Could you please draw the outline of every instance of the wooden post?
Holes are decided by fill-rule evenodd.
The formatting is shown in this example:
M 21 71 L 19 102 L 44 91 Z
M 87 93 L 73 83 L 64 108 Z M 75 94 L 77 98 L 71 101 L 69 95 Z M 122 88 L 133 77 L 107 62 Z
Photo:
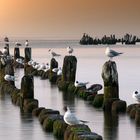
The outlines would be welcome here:
M 27 47 L 25 49 L 25 63 L 26 63 L 31 60 L 31 48 Z
M 7 74 L 13 76 L 14 76 L 14 69 L 12 63 L 8 63 L 5 68 L 5 76 Z M 15 86 L 15 81 L 9 81 L 10 84 L 14 86 Z
M 50 64 L 50 69 L 52 70 L 54 68 L 58 68 L 58 62 L 54 59 L 56 58 L 52 58 Z
M 62 75 L 62 80 L 64 81 L 73 82 L 74 83 L 75 82 L 76 72 L 77 64 L 77 60 L 75 56 L 65 56 L 63 64 Z
M 15 47 L 14 52 L 14 60 L 17 60 L 15 59 L 20 58 L 20 51 L 18 47 Z
M 33 76 L 29 75 L 24 75 L 26 76 L 23 76 L 21 83 L 21 89 L 22 97 L 25 99 L 34 99 L 34 83 Z
M 29 75 L 28 74 L 26 70 L 28 66 L 27 64 L 31 59 L 31 48 L 27 47 L 25 49 L 25 53 L 24 66 L 24 71 L 25 75 Z
M 10 55 L 9 50 L 9 38 L 7 37 L 4 38 L 5 46 L 6 47 L 8 51 L 7 55 Z
M 102 76 L 104 83 L 104 103 L 103 107 L 105 111 L 106 110 L 111 111 L 112 105 L 112 104 L 115 100 L 119 99 L 119 90 L 118 75 L 116 63 L 114 61 L 110 61 L 110 60 L 104 63 L 106 64 L 103 65 L 102 72 Z
M 34 99 L 34 83 L 33 76 L 30 75 L 26 75 L 22 77 L 21 86 L 21 92 L 20 103 L 20 107 L 21 111 L 23 111 L 24 105 L 24 100 L 27 99 Z

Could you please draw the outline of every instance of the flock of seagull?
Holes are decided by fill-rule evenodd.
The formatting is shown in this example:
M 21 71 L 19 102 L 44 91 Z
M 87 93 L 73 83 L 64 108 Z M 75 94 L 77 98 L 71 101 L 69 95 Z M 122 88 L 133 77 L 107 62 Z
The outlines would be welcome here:
M 69 107 L 65 106 L 64 108 L 65 112 L 64 117 L 64 121 L 69 125 L 74 125 L 83 123 L 87 123 L 87 121 L 83 121 L 78 119 L 77 118 L 71 111 Z M 50 67 L 49 63 L 44 63 L 40 64 L 33 60 L 32 60 L 28 62 L 28 65 L 32 66 L 35 69 L 39 70 L 43 70 L 45 72 L 50 69 Z M 120 55 L 124 53 L 120 52 L 118 52 L 114 50 L 110 49 L 110 47 L 107 47 L 105 51 L 105 56 L 106 54 L 107 58 L 108 56 L 110 61 L 115 57 Z M 1 52 L 0 50 L 0 57 L 1 55 L 0 61 L 1 61 L 4 66 L 6 62 L 5 58 L 6 60 L 8 57 L 8 52 L 6 47 L 5 46 Z M 102 86 L 98 84 L 93 84 L 95 85 L 91 85 L 87 90 L 92 92 L 96 92 L 102 89 Z M 76 86 L 74 87 L 86 87 L 89 82 L 83 82 L 75 81 L 74 85 Z M 140 102 L 140 93 L 138 91 L 134 91 L 132 95 L 132 96 L 136 101 Z M 15 76 L 10 75 L 6 74 L 4 77 L 5 80 L 8 81 L 15 81 Z M 55 68 L 51 70 L 56 73 L 58 74 L 56 75 L 62 75 L 62 69 L 60 66 L 59 68 Z M 53 57 L 61 56 L 62 55 L 58 54 L 51 49 L 48 50 L 48 51 L 51 55 Z M 74 50 L 71 46 L 67 47 L 67 51 L 69 55 L 73 55 L 71 54 L 75 51 Z M 24 59 L 18 58 L 17 57 L 16 62 L 17 62 L 24 65 Z M 25 46 L 28 47 L 29 45 L 29 43 L 27 39 L 25 42 Z M 19 47 L 20 46 L 22 46 L 23 45 L 17 42 L 14 44 Z

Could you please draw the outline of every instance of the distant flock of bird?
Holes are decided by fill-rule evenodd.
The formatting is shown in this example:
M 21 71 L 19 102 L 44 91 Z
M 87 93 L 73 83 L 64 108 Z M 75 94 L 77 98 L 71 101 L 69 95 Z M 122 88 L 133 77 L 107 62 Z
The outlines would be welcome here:
M 86 121 L 78 120 L 75 115 L 71 112 L 69 107 L 65 106 L 67 107 L 64 107 L 65 112 L 64 117 L 64 121 L 69 125 L 73 125 L 83 123 L 87 122 Z M 50 69 L 50 67 L 49 63 L 43 63 L 41 64 L 33 60 L 32 60 L 28 62 L 28 65 L 32 66 L 35 69 L 39 70 L 43 70 L 45 72 Z M 8 55 L 8 51 L 6 47 L 5 46 L 1 52 L 0 50 L 0 60 L 4 66 L 6 63 L 7 59 L 13 59 L 13 57 L 9 56 Z M 114 50 L 110 49 L 110 47 L 107 47 L 105 51 L 105 56 L 106 54 L 107 58 L 108 56 L 110 61 L 115 57 L 120 55 L 124 53 L 120 52 L 118 52 Z M 102 85 L 98 84 L 93 84 L 88 88 L 86 89 L 90 92 L 96 92 L 102 89 Z M 86 87 L 89 82 L 83 82 L 75 81 L 74 85 L 76 86 L 74 87 Z M 132 95 L 132 96 L 136 101 L 140 102 L 140 93 L 138 91 L 134 91 Z M 8 81 L 15 81 L 15 76 L 10 75 L 6 74 L 4 77 L 5 80 Z M 60 66 L 59 68 L 55 68 L 51 70 L 56 73 L 58 74 L 56 75 L 62 75 L 62 69 Z M 53 57 L 61 56 L 62 55 L 58 54 L 51 49 L 48 50 L 48 51 L 51 55 Z M 73 55 L 72 54 L 74 51 L 74 49 L 70 46 L 66 48 L 69 55 Z M 18 58 L 17 57 L 16 62 L 17 62 L 24 65 L 24 59 Z M 18 46 L 16 47 L 22 46 L 22 44 L 16 41 L 15 46 Z M 27 39 L 25 42 L 25 46 L 27 47 L 29 46 L 29 42 Z

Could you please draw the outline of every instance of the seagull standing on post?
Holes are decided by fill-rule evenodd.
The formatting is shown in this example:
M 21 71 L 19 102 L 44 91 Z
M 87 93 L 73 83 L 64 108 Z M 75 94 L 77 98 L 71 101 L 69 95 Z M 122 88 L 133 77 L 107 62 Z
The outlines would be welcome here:
M 70 110 L 69 107 L 65 106 L 64 109 L 65 113 L 63 118 L 66 124 L 67 123 L 69 125 L 75 125 L 80 124 L 87 123 L 87 121 L 79 120 L 77 118 Z
M 18 46 L 16 47 L 22 46 L 22 44 L 18 42 L 15 42 L 15 46 Z
M 69 47 L 67 47 L 67 51 L 69 54 L 70 56 L 72 54 L 74 50 L 73 51 L 73 47 L 72 49 L 69 45 Z
M 116 56 L 120 56 L 119 55 L 124 53 L 118 52 L 117 52 L 113 50 L 108 47 L 107 47 L 105 51 L 106 56 L 107 56 L 111 59 Z
M 27 39 L 25 42 L 25 46 L 28 47 L 29 45 L 29 41 Z
M 138 91 L 134 91 L 132 95 L 133 98 L 140 103 L 140 93 Z

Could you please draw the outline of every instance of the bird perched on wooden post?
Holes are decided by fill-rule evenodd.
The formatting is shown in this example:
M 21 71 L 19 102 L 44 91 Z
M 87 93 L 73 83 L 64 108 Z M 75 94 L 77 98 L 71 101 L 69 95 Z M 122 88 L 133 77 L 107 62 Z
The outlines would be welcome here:
M 25 46 L 28 47 L 29 45 L 29 41 L 27 39 L 25 42 Z
M 138 91 L 134 91 L 132 95 L 133 98 L 140 103 L 140 93 Z
M 113 50 L 108 47 L 107 47 L 105 51 L 106 57 L 107 55 L 110 59 L 110 60 L 114 57 L 119 56 L 119 55 L 124 53 L 120 52 L 117 52 Z
M 67 47 L 67 51 L 69 54 L 70 56 L 72 54 L 74 50 L 73 51 L 73 47 L 72 49 L 69 45 L 69 47 Z
M 74 125 L 81 124 L 88 123 L 88 121 L 78 120 L 76 116 L 71 112 L 69 107 L 65 106 L 64 109 L 65 113 L 63 118 L 64 118 L 65 123 L 67 123 L 69 125 Z

